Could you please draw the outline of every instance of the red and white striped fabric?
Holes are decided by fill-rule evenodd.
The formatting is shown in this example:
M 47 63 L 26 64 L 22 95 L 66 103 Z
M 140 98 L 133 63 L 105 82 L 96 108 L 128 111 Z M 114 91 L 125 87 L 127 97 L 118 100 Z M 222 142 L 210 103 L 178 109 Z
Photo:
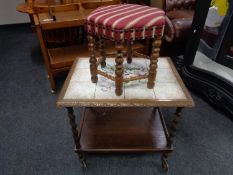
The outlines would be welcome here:
M 98 8 L 91 13 L 87 18 L 87 31 L 88 33 L 100 36 L 114 40 L 134 40 L 141 39 L 158 37 L 162 37 L 164 29 L 165 19 L 165 13 L 160 9 L 153 7 L 146 6 L 133 4 L 120 4 L 116 5 L 112 5 Z

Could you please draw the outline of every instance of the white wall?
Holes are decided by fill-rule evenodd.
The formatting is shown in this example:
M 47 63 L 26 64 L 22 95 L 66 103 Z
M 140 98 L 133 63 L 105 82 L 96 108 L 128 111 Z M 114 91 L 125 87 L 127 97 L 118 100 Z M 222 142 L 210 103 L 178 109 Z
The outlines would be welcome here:
M 17 11 L 16 10 L 16 6 L 20 3 L 24 2 L 24 0 L 0 0 L 0 25 L 8 24 L 12 24 L 21 23 L 30 22 L 29 18 L 27 14 L 21 13 Z

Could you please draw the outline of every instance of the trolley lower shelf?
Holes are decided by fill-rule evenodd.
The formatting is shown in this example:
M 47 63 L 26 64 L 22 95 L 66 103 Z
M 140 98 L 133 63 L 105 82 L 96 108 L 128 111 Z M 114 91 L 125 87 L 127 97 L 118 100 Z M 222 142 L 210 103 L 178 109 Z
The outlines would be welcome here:
M 83 115 L 83 122 L 81 122 L 80 133 L 80 146 L 77 151 L 92 152 L 135 152 L 146 151 L 150 152 L 163 151 L 172 151 L 172 147 L 168 148 L 167 143 L 168 134 L 165 122 L 164 121 L 163 116 L 159 108 L 85 108 Z

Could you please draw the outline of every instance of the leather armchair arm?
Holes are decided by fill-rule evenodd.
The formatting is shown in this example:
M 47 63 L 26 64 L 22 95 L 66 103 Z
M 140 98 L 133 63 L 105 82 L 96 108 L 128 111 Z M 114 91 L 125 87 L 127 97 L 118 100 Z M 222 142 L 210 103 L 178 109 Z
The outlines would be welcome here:
M 176 19 L 170 20 L 167 16 L 165 19 L 165 28 L 164 37 L 167 42 L 171 42 L 175 40 L 181 40 L 185 39 L 188 35 L 189 30 L 191 29 L 192 19 L 193 18 L 186 18 Z
M 174 28 L 175 36 L 174 36 L 176 40 L 185 40 L 188 36 L 189 32 L 191 28 L 192 22 L 192 18 L 184 18 L 180 19 L 176 19 L 172 20 L 172 23 Z
M 175 30 L 173 25 L 170 19 L 166 16 L 165 19 L 165 24 L 164 39 L 168 42 L 172 42 L 174 40 L 175 34 Z

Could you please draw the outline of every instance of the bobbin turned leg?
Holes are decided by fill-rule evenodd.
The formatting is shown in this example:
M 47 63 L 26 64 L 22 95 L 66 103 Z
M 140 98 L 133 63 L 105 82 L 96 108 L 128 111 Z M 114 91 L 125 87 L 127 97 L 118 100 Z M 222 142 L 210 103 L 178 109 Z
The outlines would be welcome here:
M 128 41 L 127 46 L 127 62 L 129 65 L 132 61 L 132 47 L 133 41 Z
M 147 86 L 150 90 L 151 89 L 153 88 L 155 83 L 154 84 L 155 80 L 157 71 L 156 72 L 157 66 L 157 64 L 160 50 L 161 42 L 161 38 L 158 38 L 154 40 L 152 44 L 152 52 L 150 58 L 150 63 L 149 70 L 148 81 Z
M 90 54 L 90 60 L 89 58 L 90 66 L 91 80 L 93 83 L 97 83 L 98 79 L 97 74 L 97 61 L 95 53 L 95 38 L 94 40 L 93 36 L 89 35 L 88 38 L 88 43 Z
M 106 65 L 106 60 L 105 47 L 105 43 L 103 38 L 101 36 L 99 39 L 99 44 L 100 58 L 100 63 L 102 68 L 104 68 Z
M 115 88 L 116 86 L 115 92 L 117 96 L 118 96 L 122 95 L 123 89 L 123 52 L 122 54 L 123 48 L 124 48 L 122 43 L 118 42 L 116 44 L 116 48 L 117 52 L 115 60 L 116 64 L 115 77 Z

